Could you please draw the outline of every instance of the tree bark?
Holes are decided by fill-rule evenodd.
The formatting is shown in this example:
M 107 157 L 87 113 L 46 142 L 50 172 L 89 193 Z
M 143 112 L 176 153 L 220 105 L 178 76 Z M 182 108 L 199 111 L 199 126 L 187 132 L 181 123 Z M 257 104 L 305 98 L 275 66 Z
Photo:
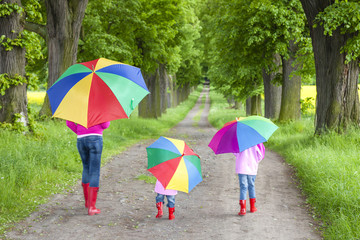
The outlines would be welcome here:
M 327 130 L 333 129 L 340 132 L 346 129 L 347 125 L 352 123 L 358 125 L 359 123 L 359 102 L 357 85 L 359 74 L 359 66 L 358 61 L 354 61 L 348 64 L 345 63 L 345 53 L 340 53 L 341 48 L 351 36 L 347 34 L 341 34 L 339 30 L 334 31 L 332 36 L 325 36 L 323 27 L 319 24 L 315 29 L 313 26 L 316 15 L 330 5 L 334 3 L 334 0 L 330 1 L 312 0 L 301 0 L 302 5 L 307 18 L 308 23 L 312 40 L 315 61 L 317 94 L 316 103 L 317 101 L 316 111 L 315 134 L 321 134 Z
M 48 90 L 50 88 L 67 68 L 76 63 L 79 37 L 80 34 L 82 21 L 84 17 L 86 7 L 88 3 L 88 0 L 66 0 L 68 1 L 61 0 L 59 1 L 45 0 L 47 16 L 47 36 L 49 75 L 47 86 Z M 46 95 L 44 103 L 40 111 L 40 115 L 52 116 L 48 96 Z
M 238 110 L 241 109 L 241 102 L 238 101 L 234 101 L 234 109 Z
M 0 95 L 0 122 L 5 122 L 12 123 L 14 119 L 15 114 L 21 114 L 21 119 L 16 120 L 22 122 L 26 126 L 28 122 L 27 113 L 27 102 L 26 83 L 17 85 L 13 85 L 5 91 L 5 95 Z M 0 74 L 7 74 L 9 78 L 14 78 L 16 76 L 25 77 L 25 50 L 23 47 L 13 46 L 12 50 L 7 51 L 0 43 Z M 25 15 L 14 12 L 9 15 L 0 17 L 0 36 L 4 35 L 6 37 L 10 39 L 15 39 L 23 32 L 24 28 L 23 23 Z M 6 0 L 1 3 L 4 4 L 17 4 L 21 6 L 21 0 Z M 0 82 L 0 86 L 4 83 Z
M 247 115 L 257 115 L 261 116 L 262 115 L 261 104 L 261 96 L 260 94 L 258 95 L 251 96 L 249 102 L 247 100 L 247 109 L 249 106 L 250 110 L 250 114 L 248 114 L 248 109 L 247 111 Z
M 178 92 L 177 88 L 178 89 L 176 81 L 176 75 L 172 75 L 174 76 L 170 76 L 172 89 L 171 92 L 171 107 L 175 107 L 179 104 L 178 97 Z
M 301 77 L 297 75 L 291 75 L 298 67 L 294 65 L 297 48 L 293 41 L 290 41 L 289 46 L 289 59 L 285 59 L 282 57 L 283 80 L 282 87 L 281 107 L 280 111 L 279 120 L 282 121 L 295 120 L 299 120 L 301 117 L 300 95 L 301 91 Z
M 267 71 L 263 68 L 262 74 L 263 78 L 264 89 L 265 107 L 265 117 L 268 118 L 274 119 L 278 119 L 278 118 L 280 114 L 281 102 L 281 98 L 282 86 L 278 86 L 273 83 L 273 81 L 281 69 L 280 67 L 281 65 L 281 59 L 279 55 L 275 55 L 274 58 L 274 63 L 275 69 L 270 69 L 270 71 Z
M 177 89 L 178 91 L 178 104 L 179 104 L 186 100 L 188 97 L 190 93 L 190 84 L 188 83 L 183 84 L 185 85 L 180 86 L 179 85 Z
M 246 100 L 246 116 L 252 115 L 251 114 L 251 97 L 248 97 Z
M 168 80 L 169 77 L 168 77 L 166 69 L 164 64 L 160 64 L 159 69 L 159 84 L 160 102 L 160 109 L 161 113 L 165 113 L 168 105 L 167 100 Z
M 144 79 L 147 86 L 150 92 L 140 103 L 138 106 L 139 106 L 139 117 L 146 118 L 154 118 L 156 119 L 161 116 L 160 98 L 159 75 L 160 77 L 159 69 L 160 68 L 158 68 L 155 73 L 149 74 L 144 74 Z
M 29 31 L 34 32 L 38 34 L 45 40 L 47 40 L 47 30 L 45 25 L 42 25 L 34 23 L 29 22 L 25 22 L 24 28 Z

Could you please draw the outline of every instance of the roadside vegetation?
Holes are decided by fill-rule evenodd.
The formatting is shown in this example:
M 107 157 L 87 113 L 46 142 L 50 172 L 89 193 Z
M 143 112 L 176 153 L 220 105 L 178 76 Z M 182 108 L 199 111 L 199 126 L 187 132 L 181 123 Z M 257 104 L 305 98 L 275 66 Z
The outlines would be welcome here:
M 82 165 L 76 146 L 76 135 L 67 128 L 64 120 L 53 119 L 55 120 L 37 122 L 36 133 L 26 135 L 13 131 L 0 129 L 0 213 L 0 236 L 14 223 L 24 218 L 36 209 L 38 205 L 46 202 L 51 195 L 65 190 L 70 191 L 70 187 L 76 184 L 81 177 Z M 188 112 L 195 104 L 202 90 L 202 85 L 192 92 L 188 99 L 175 108 L 170 108 L 158 119 L 150 119 L 138 118 L 136 109 L 129 119 L 124 119 L 113 121 L 110 126 L 104 133 L 104 147 L 102 159 L 103 165 L 113 157 L 135 143 L 146 139 L 157 138 L 174 126 L 186 116 Z M 32 108 L 37 109 L 36 103 L 31 103 Z M 36 99 L 29 98 L 29 102 L 36 102 Z
M 280 154 L 289 165 L 294 169 L 299 182 L 299 186 L 306 197 L 306 201 L 309 205 L 310 213 L 314 219 L 318 222 L 317 228 L 322 231 L 325 239 L 360 239 L 360 157 L 359 141 L 360 131 L 355 128 L 350 128 L 345 134 L 341 135 L 333 132 L 320 136 L 314 136 L 314 115 L 307 113 L 298 121 L 283 123 L 275 122 L 280 127 L 273 135 L 265 145 L 267 149 L 272 150 Z M 224 123 L 236 119 L 234 117 L 245 116 L 244 108 L 236 110 L 230 108 L 226 100 L 221 95 L 214 92 L 210 92 L 211 100 L 211 108 L 209 116 L 209 120 L 212 125 L 218 129 L 222 127 Z

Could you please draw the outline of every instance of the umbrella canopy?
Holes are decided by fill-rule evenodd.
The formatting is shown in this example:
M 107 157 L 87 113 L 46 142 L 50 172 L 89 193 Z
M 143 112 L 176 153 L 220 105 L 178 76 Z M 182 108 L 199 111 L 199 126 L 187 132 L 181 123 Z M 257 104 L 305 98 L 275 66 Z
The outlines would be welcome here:
M 100 58 L 93 61 L 75 64 L 68 68 L 61 76 L 47 91 L 50 102 L 52 112 L 54 117 L 72 121 L 80 124 L 88 128 L 103 122 L 129 117 L 138 104 L 149 92 L 146 86 L 140 69 L 126 64 L 102 58 Z
M 184 141 L 165 137 L 161 137 L 151 145 L 146 148 L 148 159 L 148 171 L 152 173 L 161 183 L 165 189 L 170 189 L 182 191 L 187 193 L 191 191 L 196 185 L 202 181 L 201 165 L 199 156 L 192 151 Z
M 229 122 L 224 125 L 214 136 L 210 142 L 208 146 L 213 150 L 215 154 L 230 153 L 237 153 L 263 142 L 266 142 L 270 137 L 278 128 L 272 121 L 266 118 L 259 116 L 249 116 L 249 117 L 237 119 Z

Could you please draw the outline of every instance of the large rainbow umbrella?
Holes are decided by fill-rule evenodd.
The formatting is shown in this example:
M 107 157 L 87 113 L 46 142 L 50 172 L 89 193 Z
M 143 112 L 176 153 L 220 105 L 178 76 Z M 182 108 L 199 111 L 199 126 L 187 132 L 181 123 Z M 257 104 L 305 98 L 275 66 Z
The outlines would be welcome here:
M 266 118 L 259 116 L 250 116 L 243 118 L 238 118 L 235 120 L 225 123 L 223 127 L 214 135 L 208 146 L 213 150 L 215 154 L 230 153 L 237 153 L 256 145 L 260 143 L 266 142 L 270 137 L 278 128 L 272 121 Z
M 148 166 L 147 170 L 151 172 L 161 183 L 165 189 L 170 189 L 182 191 L 188 193 L 199 183 L 202 181 L 201 165 L 199 156 L 193 152 L 183 140 L 161 137 L 146 148 L 148 159 Z
M 87 62 L 75 64 L 68 68 L 61 76 L 47 91 L 50 102 L 52 112 L 54 117 L 72 121 L 82 125 L 88 128 L 103 122 L 129 117 L 138 104 L 149 92 L 139 68 L 103 58 L 101 58 Z

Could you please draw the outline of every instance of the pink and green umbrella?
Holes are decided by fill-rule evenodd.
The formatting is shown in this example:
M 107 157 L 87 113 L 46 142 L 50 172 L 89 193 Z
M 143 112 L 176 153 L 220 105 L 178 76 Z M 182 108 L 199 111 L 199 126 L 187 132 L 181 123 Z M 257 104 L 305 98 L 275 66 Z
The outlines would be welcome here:
M 213 150 L 215 154 L 230 153 L 237 153 L 256 145 L 260 143 L 266 142 L 270 137 L 278 128 L 272 121 L 266 118 L 259 116 L 248 116 L 250 117 L 241 118 L 228 122 L 216 133 L 210 142 L 208 146 Z
M 182 140 L 175 139 L 171 138 L 161 137 L 146 148 L 148 159 L 148 171 L 150 172 L 158 179 L 165 189 L 169 189 L 182 191 L 188 193 L 199 183 L 202 181 L 202 177 L 200 159 L 198 155 L 194 153 L 192 149 Z
M 72 121 L 82 125 L 88 128 L 97 124 L 118 119 L 128 118 L 139 103 L 149 92 L 139 68 L 103 58 L 100 58 L 95 60 L 87 62 L 75 64 L 68 68 L 52 86 L 47 91 L 50 102 L 52 112 L 54 117 Z

